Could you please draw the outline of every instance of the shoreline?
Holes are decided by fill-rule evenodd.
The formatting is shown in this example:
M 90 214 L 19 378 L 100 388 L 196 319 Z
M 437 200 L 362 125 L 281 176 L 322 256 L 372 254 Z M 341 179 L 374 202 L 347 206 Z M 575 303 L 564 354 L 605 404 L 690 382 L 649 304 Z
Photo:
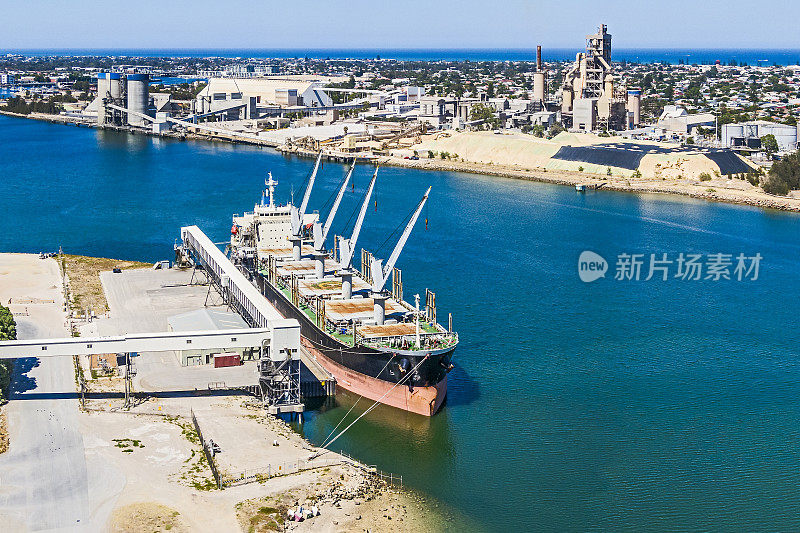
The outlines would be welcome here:
M 439 531 L 447 519 L 430 496 L 385 482 L 376 468 L 332 450 L 320 464 L 300 466 L 317 447 L 282 420 L 269 415 L 246 397 L 206 394 L 161 397 L 137 386 L 135 405 L 128 411 L 122 410 L 121 379 L 118 374 L 102 378 L 87 371 L 88 359 L 73 368 L 72 358 L 48 358 L 31 369 L 19 370 L 36 378 L 64 366 L 71 371 L 58 371 L 64 390 L 77 390 L 79 371 L 89 393 L 83 408 L 77 399 L 52 398 L 43 406 L 13 399 L 0 408 L 0 417 L 9 416 L 10 448 L 0 455 L 0 462 L 35 468 L 37 462 L 26 455 L 26 450 L 42 445 L 35 432 L 22 432 L 30 408 L 45 418 L 58 409 L 72 417 L 82 439 L 70 445 L 80 457 L 87 457 L 87 483 L 105 484 L 113 503 L 90 496 L 87 505 L 92 509 L 94 525 L 111 531 L 196 530 L 206 523 L 221 530 L 268 531 L 272 522 L 284 523 L 288 508 L 319 506 L 321 516 L 287 524 L 293 532 L 358 530 L 367 524 L 374 531 Z M 105 335 L 127 323 L 126 310 L 119 307 L 119 299 L 109 301 L 109 315 L 88 319 L 74 316 L 73 291 L 80 293 L 103 267 L 121 265 L 124 272 L 140 270 L 141 263 L 72 255 L 66 265 L 72 288 L 64 295 L 61 266 L 56 258 L 41 259 L 37 254 L 0 253 L 0 260 L 6 272 L 0 290 L 3 300 L 11 299 L 14 314 L 49 336 L 66 335 L 70 330 L 83 336 Z M 225 451 L 215 459 L 217 470 L 229 476 L 265 465 L 285 465 L 286 473 L 216 489 L 198 435 L 190 420 L 197 413 L 205 438 L 211 436 Z M 245 443 L 262 442 L 255 450 Z M 292 462 L 298 462 L 296 472 L 288 469 Z M 60 434 L 53 437 L 59 443 L 66 438 Z M 113 482 L 107 480 L 107 472 L 114 472 Z M 46 383 L 41 393 L 49 393 Z
M 459 172 L 568 186 L 583 184 L 590 188 L 638 194 L 642 193 L 676 195 L 723 203 L 751 206 L 793 212 L 800 212 L 800 198 L 782 197 L 756 191 L 752 192 L 720 187 L 719 184 L 724 178 L 697 185 L 689 183 L 663 180 L 633 179 L 614 177 L 609 178 L 604 176 L 560 170 L 535 170 L 497 165 L 491 165 L 461 161 L 437 160 L 430 159 L 408 160 L 393 156 L 382 156 L 376 161 L 382 165 L 422 170 L 453 172 Z
M 769 194 L 761 190 L 747 191 L 725 187 L 726 177 L 718 178 L 708 182 L 696 182 L 612 177 L 562 170 L 533 169 L 481 163 L 421 158 L 417 160 L 404 159 L 399 156 L 378 156 L 374 161 L 381 165 L 412 169 L 467 173 L 568 186 L 584 184 L 590 189 L 599 189 L 637 194 L 656 194 L 675 195 L 715 202 L 800 213 L 800 198 L 784 197 Z M 277 151 L 278 145 L 270 141 L 256 142 L 252 139 L 241 138 L 235 135 L 205 135 L 194 132 L 187 132 L 180 134 L 159 134 L 148 131 L 134 132 L 124 128 L 107 128 L 103 128 L 135 134 L 169 138 L 180 140 L 219 141 L 275 149 L 279 154 L 307 157 L 305 153 L 294 151 Z M 60 115 L 47 115 L 39 114 L 23 115 L 0 110 L 1 115 L 80 127 L 98 128 L 96 124 L 74 122 Z

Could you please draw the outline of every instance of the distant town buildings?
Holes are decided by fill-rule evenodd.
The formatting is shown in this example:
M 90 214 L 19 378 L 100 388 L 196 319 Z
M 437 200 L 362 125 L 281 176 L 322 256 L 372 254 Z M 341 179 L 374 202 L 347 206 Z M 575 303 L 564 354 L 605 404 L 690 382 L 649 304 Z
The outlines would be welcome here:
M 275 65 L 234 64 L 220 70 L 201 70 L 197 72 L 199 76 L 205 78 L 246 78 L 261 77 L 271 75 L 276 75 L 280 73 L 280 67 Z

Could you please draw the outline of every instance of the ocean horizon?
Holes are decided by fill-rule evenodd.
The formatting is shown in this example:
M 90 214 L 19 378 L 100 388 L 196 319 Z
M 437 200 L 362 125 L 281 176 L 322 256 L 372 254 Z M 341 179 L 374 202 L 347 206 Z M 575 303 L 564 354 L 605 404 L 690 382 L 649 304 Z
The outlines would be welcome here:
M 506 49 L 484 48 L 313 48 L 308 49 L 292 48 L 224 48 L 206 49 L 174 48 L 52 48 L 30 49 L 0 49 L 0 54 L 20 54 L 30 56 L 104 56 L 129 57 L 184 57 L 265 58 L 287 59 L 308 57 L 314 59 L 390 59 L 402 61 L 535 61 L 535 47 Z M 612 52 L 612 60 L 636 63 L 658 63 L 677 64 L 681 62 L 692 64 L 712 64 L 719 61 L 725 65 L 733 61 L 750 65 L 800 65 L 800 49 L 770 48 L 755 49 L 709 48 L 615 48 Z M 581 48 L 543 48 L 544 61 L 572 61 Z

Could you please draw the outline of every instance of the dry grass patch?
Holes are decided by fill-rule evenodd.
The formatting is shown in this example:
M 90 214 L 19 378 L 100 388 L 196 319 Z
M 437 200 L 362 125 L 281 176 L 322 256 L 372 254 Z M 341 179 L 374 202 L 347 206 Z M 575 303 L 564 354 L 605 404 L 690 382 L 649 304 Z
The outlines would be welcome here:
M 70 281 L 71 300 L 70 305 L 75 310 L 91 309 L 96 313 L 104 313 L 109 310 L 99 275 L 103 271 L 109 271 L 115 268 L 130 269 L 150 268 L 152 264 L 148 263 L 105 258 L 98 258 L 64 254 L 63 259 L 59 259 L 61 266 L 65 269 Z
M 239 502 L 236 506 L 236 514 L 241 530 L 247 533 L 262 533 L 274 531 L 281 531 L 286 517 L 287 510 L 298 496 L 292 491 L 271 497 L 259 498 Z
M 174 532 L 188 532 L 189 528 L 185 524 L 176 510 L 154 502 L 143 502 L 129 505 L 116 509 L 111 518 L 109 531 L 113 533 L 148 533 L 169 531 Z
M 7 451 L 10 443 L 9 439 L 7 417 L 5 410 L 5 406 L 0 406 L 0 454 L 1 454 Z

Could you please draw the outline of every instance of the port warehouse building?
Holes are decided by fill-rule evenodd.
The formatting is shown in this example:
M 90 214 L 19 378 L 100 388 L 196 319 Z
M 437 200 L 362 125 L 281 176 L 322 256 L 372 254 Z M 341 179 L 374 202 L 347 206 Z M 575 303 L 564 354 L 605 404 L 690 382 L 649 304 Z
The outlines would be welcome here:
M 168 331 L 172 332 L 191 331 L 211 331 L 240 330 L 249 328 L 247 323 L 236 313 L 210 309 L 201 309 L 168 317 Z M 257 359 L 259 349 L 240 347 L 223 349 L 221 348 L 181 350 L 179 354 L 182 366 L 193 366 L 213 363 L 214 355 L 227 354 L 237 354 L 241 361 Z
M 246 105 L 250 111 L 250 115 L 260 116 L 279 109 L 298 107 L 315 108 L 328 108 L 333 106 L 333 101 L 324 89 L 325 82 L 320 80 L 269 77 L 271 78 L 209 78 L 207 86 L 196 96 L 195 109 L 196 113 L 201 114 L 223 110 L 236 106 Z

